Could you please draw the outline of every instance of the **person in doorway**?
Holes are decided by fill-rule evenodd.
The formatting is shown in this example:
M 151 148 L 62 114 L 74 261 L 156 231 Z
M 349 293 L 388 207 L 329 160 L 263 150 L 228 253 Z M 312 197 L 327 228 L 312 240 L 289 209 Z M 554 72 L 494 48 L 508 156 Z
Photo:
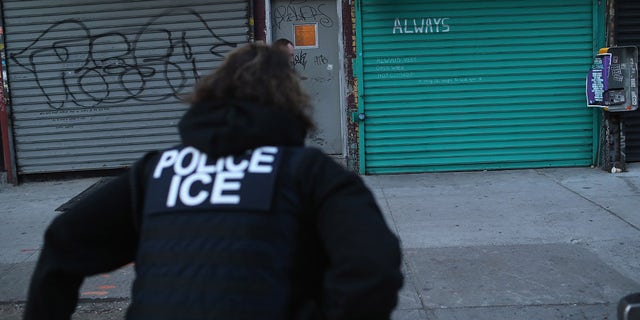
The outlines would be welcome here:
M 292 67 L 294 66 L 294 58 L 295 56 L 294 51 L 294 47 L 293 43 L 289 40 L 285 38 L 281 38 L 277 40 L 276 40 L 273 45 L 278 48 L 280 48 L 287 54 L 289 58 L 289 62 Z
M 282 50 L 269 46 L 250 44 L 234 50 L 214 73 L 198 82 L 190 101 L 192 105 L 178 124 L 181 143 L 171 148 L 146 154 L 126 172 L 77 202 L 49 225 L 45 233 L 44 244 L 31 280 L 23 319 L 70 319 L 78 301 L 79 289 L 85 277 L 104 273 L 134 262 L 136 272 L 126 319 L 388 319 L 397 302 L 397 294 L 403 283 L 399 242 L 387 225 L 373 195 L 358 175 L 347 170 L 319 150 L 303 146 L 306 133 L 314 126 L 309 114 L 309 97 L 302 91 L 299 81 Z

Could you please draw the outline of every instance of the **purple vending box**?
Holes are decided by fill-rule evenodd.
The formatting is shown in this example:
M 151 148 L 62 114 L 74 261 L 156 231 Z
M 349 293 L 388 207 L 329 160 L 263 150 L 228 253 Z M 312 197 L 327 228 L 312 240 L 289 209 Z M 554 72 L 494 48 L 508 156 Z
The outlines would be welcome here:
M 589 107 L 606 107 L 604 96 L 604 94 L 608 89 L 608 81 L 611 58 L 611 54 L 609 53 L 595 55 L 592 66 L 588 74 L 586 83 L 587 103 Z

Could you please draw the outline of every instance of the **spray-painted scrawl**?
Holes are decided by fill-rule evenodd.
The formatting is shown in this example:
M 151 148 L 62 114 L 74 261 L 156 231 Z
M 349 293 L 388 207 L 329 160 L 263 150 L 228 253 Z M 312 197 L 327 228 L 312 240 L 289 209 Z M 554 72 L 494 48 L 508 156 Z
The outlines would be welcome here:
M 450 32 L 450 27 L 449 22 L 450 18 L 445 17 L 443 18 L 424 18 L 404 19 L 396 18 L 394 21 L 393 34 L 418 34 L 441 33 L 445 33 Z
M 214 31 L 198 13 L 190 9 L 174 9 L 162 13 L 139 28 L 125 28 L 97 34 L 83 22 L 76 19 L 68 19 L 55 23 L 24 49 L 11 55 L 10 59 L 18 66 L 30 71 L 50 107 L 58 110 L 69 104 L 85 107 L 95 107 L 103 103 L 121 103 L 129 100 L 146 101 L 160 101 L 178 96 L 188 90 L 199 76 L 199 72 L 209 72 L 201 63 L 206 59 L 210 61 L 216 57 L 222 58 L 221 49 L 227 46 L 226 51 L 237 44 L 226 41 L 217 35 Z M 175 27 L 176 23 L 170 24 L 176 15 L 188 16 L 189 21 L 196 21 L 201 27 Z M 194 52 L 195 40 L 204 38 L 210 40 L 208 52 L 199 55 Z

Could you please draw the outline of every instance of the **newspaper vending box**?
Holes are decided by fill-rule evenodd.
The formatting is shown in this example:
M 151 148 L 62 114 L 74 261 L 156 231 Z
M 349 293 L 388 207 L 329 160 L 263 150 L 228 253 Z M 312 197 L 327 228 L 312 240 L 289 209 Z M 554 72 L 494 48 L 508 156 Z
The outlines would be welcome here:
M 623 46 L 619 47 L 602 48 L 594 58 L 587 77 L 586 86 L 587 105 L 590 107 L 599 107 L 611 112 L 634 111 L 638 108 L 638 49 L 634 46 Z

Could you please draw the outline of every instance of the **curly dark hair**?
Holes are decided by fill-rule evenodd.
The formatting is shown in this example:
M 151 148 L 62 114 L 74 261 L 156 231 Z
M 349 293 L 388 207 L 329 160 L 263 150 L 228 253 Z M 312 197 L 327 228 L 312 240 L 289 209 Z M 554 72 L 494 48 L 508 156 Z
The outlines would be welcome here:
M 213 73 L 201 79 L 196 85 L 193 93 L 187 100 L 192 104 L 229 99 L 255 102 L 265 107 L 270 107 L 287 112 L 302 122 L 300 123 L 309 131 L 315 128 L 311 115 L 311 108 L 310 99 L 299 82 L 299 78 L 294 69 L 290 66 L 288 56 L 278 47 L 259 44 L 248 44 L 232 51 L 226 58 L 222 65 L 217 68 Z
M 289 40 L 285 38 L 281 38 L 277 40 L 273 43 L 274 48 L 275 47 L 285 47 L 289 45 L 294 46 L 294 44 Z

